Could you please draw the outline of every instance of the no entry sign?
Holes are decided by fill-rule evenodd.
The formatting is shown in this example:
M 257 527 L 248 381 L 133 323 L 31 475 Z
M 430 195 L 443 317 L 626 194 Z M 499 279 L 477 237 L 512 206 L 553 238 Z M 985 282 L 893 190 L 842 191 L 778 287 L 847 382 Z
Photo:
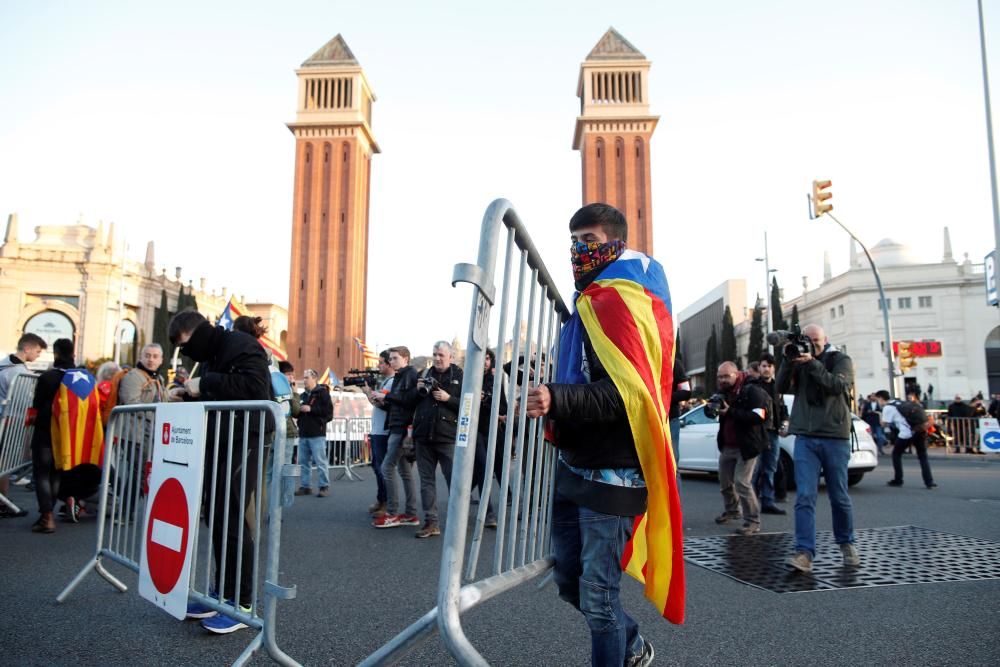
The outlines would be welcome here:
M 190 581 L 193 547 L 196 541 L 203 474 L 205 412 L 201 404 L 163 404 L 156 407 L 156 425 L 151 433 L 155 437 L 145 517 L 139 575 L 139 594 L 179 619 L 185 618 Z

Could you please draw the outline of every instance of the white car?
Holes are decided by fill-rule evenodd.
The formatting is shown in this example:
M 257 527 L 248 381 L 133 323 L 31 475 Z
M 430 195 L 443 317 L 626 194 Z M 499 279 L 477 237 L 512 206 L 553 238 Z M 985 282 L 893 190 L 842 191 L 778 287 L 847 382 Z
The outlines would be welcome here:
M 706 417 L 703 405 L 684 413 L 680 419 L 679 457 L 678 468 L 682 471 L 693 471 L 717 473 L 719 452 L 717 445 L 718 419 Z M 862 480 L 864 474 L 875 469 L 878 461 L 877 447 L 871 433 L 870 427 L 857 416 L 853 416 L 854 429 L 857 435 L 857 442 L 848 465 L 848 484 L 853 486 Z M 794 436 L 779 437 L 779 445 L 781 450 L 779 464 L 783 469 L 790 488 L 794 487 L 794 467 L 793 458 Z M 785 394 L 784 399 L 789 411 L 791 411 L 793 396 Z

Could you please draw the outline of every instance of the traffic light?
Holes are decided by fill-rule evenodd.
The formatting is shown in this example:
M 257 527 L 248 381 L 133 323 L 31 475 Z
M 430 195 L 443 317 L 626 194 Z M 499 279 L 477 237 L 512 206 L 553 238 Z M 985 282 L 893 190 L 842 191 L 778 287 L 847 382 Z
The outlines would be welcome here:
M 832 192 L 828 191 L 832 184 L 832 180 L 814 180 L 812 184 L 812 199 L 813 217 L 817 218 L 832 210 L 833 205 L 825 202 L 832 198 Z
M 917 362 L 912 350 L 911 349 L 911 341 L 902 341 L 898 342 L 898 348 L 897 359 L 899 368 L 901 372 L 905 373 L 917 366 Z

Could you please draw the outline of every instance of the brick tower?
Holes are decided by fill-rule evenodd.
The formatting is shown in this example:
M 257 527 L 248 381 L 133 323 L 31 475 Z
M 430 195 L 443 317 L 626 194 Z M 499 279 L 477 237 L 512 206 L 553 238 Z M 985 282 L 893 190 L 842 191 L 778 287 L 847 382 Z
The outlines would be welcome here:
M 576 122 L 573 147 L 581 152 L 582 163 L 583 203 L 603 202 L 615 206 L 625 214 L 629 225 L 628 246 L 648 254 L 653 251 L 650 163 L 650 139 L 660 118 L 649 114 L 648 91 L 648 75 L 651 63 L 630 43 L 614 29 L 610 27 L 581 65 L 577 94 L 581 101 L 581 113 Z
M 287 125 L 296 138 L 294 193 L 289 294 L 288 356 L 299 374 L 308 367 L 321 372 L 328 366 L 341 377 L 348 369 L 362 366 L 362 356 L 354 342 L 354 336 L 365 338 L 369 201 L 372 154 L 380 152 L 371 129 L 372 104 L 376 99 L 361 67 L 339 33 L 297 69 L 298 85 L 296 121 Z

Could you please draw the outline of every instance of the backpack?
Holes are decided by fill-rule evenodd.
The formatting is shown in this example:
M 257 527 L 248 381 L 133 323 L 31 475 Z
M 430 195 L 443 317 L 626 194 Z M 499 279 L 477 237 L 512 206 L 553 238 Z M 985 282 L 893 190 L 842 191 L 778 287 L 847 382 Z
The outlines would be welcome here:
M 914 432 L 925 432 L 927 428 L 928 420 L 925 410 L 921 404 L 913 401 L 906 401 L 896 400 L 889 403 L 894 406 Z
M 288 379 L 284 374 L 277 370 L 271 370 L 271 388 L 274 400 L 282 406 L 283 414 L 287 418 L 291 415 L 292 407 L 292 388 Z
M 130 369 L 121 369 L 114 374 L 108 382 L 108 391 L 106 397 L 101 390 L 100 419 L 101 417 L 102 426 L 106 427 L 109 420 L 112 409 L 118 405 L 119 401 L 119 389 L 121 381 L 128 373 Z M 104 381 L 99 388 L 103 390 Z

